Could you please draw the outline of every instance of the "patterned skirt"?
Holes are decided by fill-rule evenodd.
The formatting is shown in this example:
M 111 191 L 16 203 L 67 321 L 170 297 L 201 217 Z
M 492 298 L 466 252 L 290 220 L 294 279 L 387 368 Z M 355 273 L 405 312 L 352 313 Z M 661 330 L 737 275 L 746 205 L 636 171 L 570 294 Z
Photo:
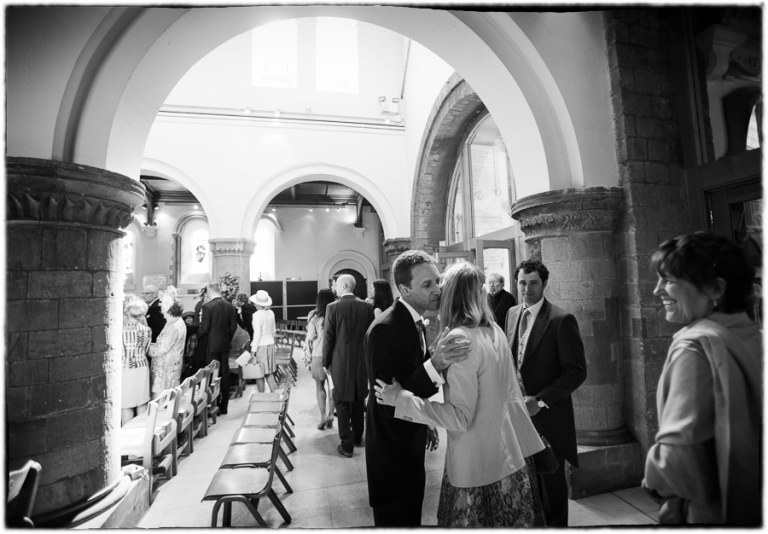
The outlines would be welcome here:
M 258 346 L 255 355 L 256 358 L 260 363 L 265 375 L 273 374 L 276 371 L 275 344 L 267 345 Z
M 513 527 L 520 528 L 545 526 L 544 516 L 539 494 L 534 465 L 528 457 L 525 467 L 500 480 L 489 485 L 473 488 L 458 488 L 451 485 L 445 469 L 443 477 L 437 514 L 437 523 L 439 527 Z

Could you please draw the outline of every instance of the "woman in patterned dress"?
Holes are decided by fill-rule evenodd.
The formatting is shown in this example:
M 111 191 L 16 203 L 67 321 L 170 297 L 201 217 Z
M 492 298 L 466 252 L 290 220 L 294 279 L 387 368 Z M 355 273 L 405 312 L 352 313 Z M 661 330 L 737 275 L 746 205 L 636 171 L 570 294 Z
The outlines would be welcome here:
M 183 308 L 180 302 L 170 295 L 164 295 L 161 299 L 161 310 L 166 320 L 166 324 L 154 344 L 150 345 L 149 354 L 152 358 L 151 369 L 151 394 L 153 399 L 159 397 L 164 390 L 177 387 L 180 383 L 186 335 L 186 326 L 182 318 Z
M 151 340 L 151 329 L 144 324 L 147 311 L 147 304 L 137 297 L 133 297 L 124 304 L 124 321 L 122 335 L 122 358 L 123 368 L 122 372 L 121 425 L 125 424 L 137 415 L 146 411 L 150 395 L 149 365 L 146 356 Z
M 489 307 L 484 286 L 485 276 L 476 266 L 463 262 L 450 266 L 443 275 L 440 317 L 446 331 L 460 330 L 472 341 L 472 348 L 469 358 L 448 367 L 444 389 L 444 403 L 434 402 L 417 397 L 394 380 L 388 385 L 377 379 L 377 402 L 395 407 L 395 417 L 447 429 L 448 442 L 445 467 L 437 514 L 438 527 L 544 527 L 543 511 L 539 497 L 532 455 L 544 448 L 525 408 L 509 346 Z

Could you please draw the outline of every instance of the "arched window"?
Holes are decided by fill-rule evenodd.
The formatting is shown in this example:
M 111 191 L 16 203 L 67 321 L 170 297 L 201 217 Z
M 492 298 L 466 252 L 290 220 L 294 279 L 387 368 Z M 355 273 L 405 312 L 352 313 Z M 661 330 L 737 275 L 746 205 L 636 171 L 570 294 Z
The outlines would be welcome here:
M 474 122 L 461 146 L 450 189 L 446 217 L 446 249 L 453 252 L 466 251 L 468 256 L 479 264 L 487 274 L 498 272 L 503 275 L 508 290 L 519 230 L 510 215 L 510 207 L 516 200 L 513 172 L 509 162 L 507 151 L 498 128 L 492 116 L 486 112 Z
M 212 256 L 209 241 L 209 229 L 207 219 L 201 215 L 190 215 L 181 218 L 177 226 L 177 231 L 175 235 L 177 239 L 176 248 L 176 281 L 178 286 L 187 285 L 198 286 L 210 282 L 212 270 Z

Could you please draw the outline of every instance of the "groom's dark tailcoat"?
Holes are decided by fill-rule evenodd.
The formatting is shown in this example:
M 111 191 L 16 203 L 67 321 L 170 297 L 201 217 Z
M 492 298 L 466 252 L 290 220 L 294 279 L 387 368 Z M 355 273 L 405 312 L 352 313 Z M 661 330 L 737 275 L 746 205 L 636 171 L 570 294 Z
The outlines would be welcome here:
M 560 460 L 561 468 L 556 475 L 564 481 L 563 458 L 578 468 L 578 461 L 573 403 L 571 395 L 586 379 L 587 371 L 583 344 L 575 317 L 545 299 L 529 334 L 521 367 L 518 352 L 518 332 L 523 305 L 518 305 L 510 309 L 507 315 L 507 335 L 516 367 L 520 367 L 520 373 L 526 395 L 539 397 L 548 407 L 542 409 L 531 418 L 536 430 L 549 441 L 556 456 Z M 555 475 L 544 475 L 545 485 L 549 493 L 552 507 L 564 506 L 567 522 L 567 485 L 551 492 L 547 481 Z M 559 491 L 565 486 L 565 494 Z
M 417 501 L 419 521 L 425 483 L 425 465 L 424 467 L 427 426 L 394 418 L 394 407 L 381 405 L 376 402 L 374 387 L 376 378 L 390 384 L 393 377 L 406 389 L 423 398 L 428 398 L 438 391 L 423 365 L 430 353 L 423 355 L 417 327 L 409 311 L 399 299 L 380 315 L 369 328 L 365 340 L 365 350 L 369 384 L 369 394 L 366 427 L 366 463 L 370 505 L 375 508 L 388 505 L 410 491 L 411 501 Z

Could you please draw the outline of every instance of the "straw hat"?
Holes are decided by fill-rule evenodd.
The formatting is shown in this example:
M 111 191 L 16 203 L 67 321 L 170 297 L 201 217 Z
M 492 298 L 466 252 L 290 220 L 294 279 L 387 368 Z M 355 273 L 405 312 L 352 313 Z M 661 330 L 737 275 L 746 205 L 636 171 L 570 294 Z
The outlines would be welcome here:
M 249 300 L 255 305 L 265 307 L 270 307 L 272 303 L 272 300 L 268 294 L 265 290 L 259 290 L 256 294 L 252 295 Z

